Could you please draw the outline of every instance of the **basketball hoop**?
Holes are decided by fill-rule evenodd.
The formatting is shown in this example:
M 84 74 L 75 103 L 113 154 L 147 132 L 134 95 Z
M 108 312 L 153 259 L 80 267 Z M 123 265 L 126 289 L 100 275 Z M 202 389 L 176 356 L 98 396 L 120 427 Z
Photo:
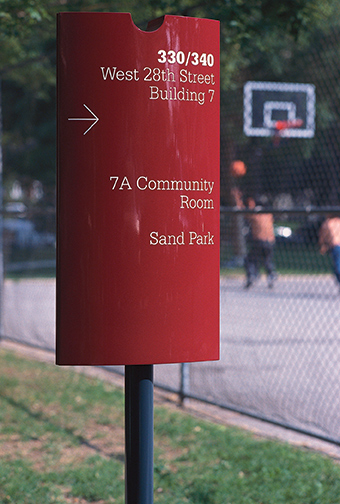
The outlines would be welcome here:
M 274 137 L 273 142 L 274 146 L 278 146 L 280 144 L 280 140 L 282 136 L 286 136 L 288 137 L 290 136 L 288 130 L 292 128 L 301 128 L 305 122 L 301 119 L 292 119 L 294 120 L 276 121 L 275 124 L 274 134 L 273 137 Z
M 279 131 L 282 131 L 289 128 L 293 128 L 302 127 L 304 123 L 302 119 L 293 119 L 295 120 L 277 121 L 276 121 L 275 125 L 275 129 Z
M 273 137 L 274 134 L 289 138 L 313 138 L 315 133 L 315 86 L 311 84 L 275 82 L 264 82 L 248 81 L 244 87 L 244 103 L 243 114 L 244 120 L 243 129 L 246 136 L 263 137 Z

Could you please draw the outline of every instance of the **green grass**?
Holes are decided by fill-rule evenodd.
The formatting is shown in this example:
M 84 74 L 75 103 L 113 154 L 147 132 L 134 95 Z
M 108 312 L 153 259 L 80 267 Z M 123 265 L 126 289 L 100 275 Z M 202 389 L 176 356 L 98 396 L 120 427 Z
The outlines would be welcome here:
M 274 253 L 275 266 L 279 274 L 327 274 L 332 273 L 332 267 L 329 255 L 321 255 L 317 245 L 309 244 L 281 243 L 277 242 Z M 11 261 L 6 260 L 6 265 L 13 266 L 22 264 L 21 269 L 10 270 L 6 271 L 6 278 L 17 280 L 29 278 L 55 278 L 56 272 L 55 267 L 45 267 L 29 269 L 25 265 L 25 261 L 55 260 L 55 250 L 50 247 L 44 249 L 20 250 L 12 254 Z M 244 270 L 242 267 L 236 268 L 227 268 L 226 264 L 232 260 L 234 255 L 231 244 L 222 243 L 221 250 L 221 274 L 226 275 L 231 273 L 244 274 Z
M 332 269 L 330 257 L 327 255 L 321 255 L 317 245 L 289 244 L 277 244 L 275 248 L 275 264 L 278 271 L 282 274 L 327 274 L 332 273 Z
M 56 274 L 56 267 L 52 264 L 56 259 L 56 249 L 50 245 L 45 247 L 14 249 L 10 252 L 5 253 L 5 267 L 6 277 L 11 279 L 34 278 L 53 278 Z M 37 267 L 40 261 L 48 261 L 53 265 L 48 267 L 45 265 L 40 267 L 28 268 L 26 262 L 36 263 Z
M 277 243 L 274 250 L 274 261 L 277 272 L 281 274 L 292 274 L 296 275 L 303 274 L 329 274 L 333 272 L 331 261 L 329 255 L 321 255 L 317 246 L 313 245 L 281 243 Z M 227 268 L 226 265 L 233 257 L 232 247 L 224 246 L 221 250 L 221 274 L 235 273 L 240 274 L 244 274 L 244 268 Z
M 87 377 L 68 369 L 28 360 L 6 351 L 0 350 L 0 504 L 101 503 L 124 504 L 124 399 L 122 390 L 98 379 Z M 281 443 L 257 438 L 240 430 L 200 420 L 174 407 L 155 407 L 155 446 L 154 503 L 172 504 L 340 504 L 340 466 L 329 458 Z

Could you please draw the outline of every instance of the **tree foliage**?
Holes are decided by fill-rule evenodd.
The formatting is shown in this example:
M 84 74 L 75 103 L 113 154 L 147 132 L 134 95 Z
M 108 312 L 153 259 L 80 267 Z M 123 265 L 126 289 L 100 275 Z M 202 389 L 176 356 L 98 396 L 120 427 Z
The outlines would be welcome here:
M 294 66 L 295 57 L 285 57 L 290 54 L 306 53 L 317 31 L 326 31 L 338 0 L 287 0 L 281 3 L 270 0 L 68 0 L 0 0 L 0 78 L 2 82 L 3 122 L 3 138 L 5 170 L 5 178 L 38 179 L 47 184 L 54 184 L 55 159 L 55 14 L 61 11 L 130 11 L 137 26 L 144 29 L 148 20 L 167 14 L 213 18 L 221 21 L 221 72 L 223 89 L 231 93 L 240 86 L 250 74 L 253 78 L 279 78 Z

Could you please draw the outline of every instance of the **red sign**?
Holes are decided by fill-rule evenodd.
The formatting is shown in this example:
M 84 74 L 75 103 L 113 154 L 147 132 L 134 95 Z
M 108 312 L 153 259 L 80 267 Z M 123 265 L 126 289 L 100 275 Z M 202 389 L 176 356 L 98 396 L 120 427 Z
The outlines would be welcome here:
M 219 22 L 211 20 L 168 16 L 151 24 L 152 31 L 141 31 L 133 23 L 130 14 L 103 13 L 60 13 L 58 17 L 58 239 L 57 262 L 57 363 L 63 365 L 131 365 L 213 360 L 219 359 Z

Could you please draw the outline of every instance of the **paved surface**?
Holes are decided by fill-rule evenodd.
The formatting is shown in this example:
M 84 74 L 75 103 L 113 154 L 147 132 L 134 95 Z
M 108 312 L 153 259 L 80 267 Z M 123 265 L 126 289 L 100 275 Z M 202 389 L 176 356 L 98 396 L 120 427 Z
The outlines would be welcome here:
M 55 279 L 26 279 L 24 280 L 6 280 L 4 285 L 3 332 L 4 335 L 18 340 L 31 345 L 35 345 L 47 349 L 55 350 L 55 288 L 56 284 Z
M 221 347 L 220 378 L 226 387 L 230 386 L 229 402 L 246 406 L 255 412 L 260 411 L 276 420 L 290 423 L 298 427 L 311 429 L 315 432 L 340 439 L 340 297 L 332 276 L 316 276 L 282 277 L 273 291 L 262 281 L 251 290 L 244 290 L 242 281 L 238 278 L 226 278 L 221 280 Z
M 242 277 L 230 276 L 221 279 L 221 360 L 214 363 L 198 363 L 191 365 L 190 388 L 192 393 L 237 409 L 250 411 L 255 415 L 266 416 L 280 423 L 292 425 L 332 439 L 340 439 L 340 297 L 332 276 L 307 276 L 281 277 L 273 290 L 268 289 L 263 279 L 250 290 L 244 290 Z M 19 341 L 51 350 L 55 349 L 55 280 L 38 280 L 6 281 L 4 297 L 4 334 Z M 156 380 L 163 385 L 179 386 L 179 365 L 156 366 Z

